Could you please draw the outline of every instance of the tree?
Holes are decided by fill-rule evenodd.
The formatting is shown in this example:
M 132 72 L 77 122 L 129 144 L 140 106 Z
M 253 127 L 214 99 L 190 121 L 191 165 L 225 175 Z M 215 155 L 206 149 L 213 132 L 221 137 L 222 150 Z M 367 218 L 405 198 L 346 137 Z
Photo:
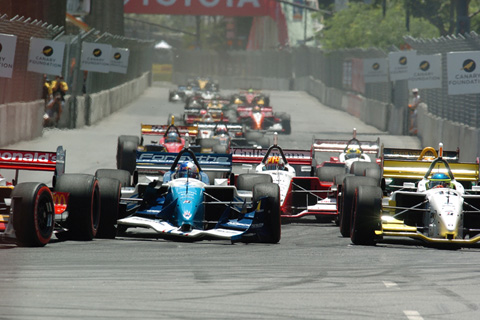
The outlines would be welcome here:
M 393 45 L 400 47 L 404 42 L 403 37 L 407 35 L 424 38 L 432 38 L 440 36 L 438 32 L 430 23 L 423 19 L 414 17 L 410 18 L 410 32 L 407 32 L 405 24 L 405 10 L 403 4 L 399 2 L 391 3 L 387 6 L 384 18 L 382 6 L 377 4 L 369 5 L 360 2 L 356 3 L 349 3 L 348 9 L 341 10 L 325 21 L 325 27 L 320 38 L 320 42 L 325 49 L 355 48 L 363 48 L 376 47 L 385 49 Z

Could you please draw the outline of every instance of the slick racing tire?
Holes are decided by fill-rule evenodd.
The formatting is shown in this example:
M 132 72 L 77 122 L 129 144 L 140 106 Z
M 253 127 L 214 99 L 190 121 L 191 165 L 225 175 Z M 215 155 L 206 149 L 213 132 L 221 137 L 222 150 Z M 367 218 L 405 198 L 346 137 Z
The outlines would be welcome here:
M 286 134 L 291 134 L 291 119 L 290 115 L 286 114 L 284 114 L 281 118 L 280 117 L 282 126 L 283 130 L 283 133 Z
M 356 176 L 366 176 L 374 178 L 378 181 L 380 181 L 381 177 L 381 170 L 379 165 L 375 163 L 369 162 L 364 162 L 358 161 L 353 163 L 351 167 L 350 172 Z
M 55 218 L 55 214 L 53 198 L 51 191 L 45 184 L 39 183 L 29 182 L 16 185 L 11 195 L 14 202 L 13 211 L 13 225 L 15 232 L 17 241 L 20 246 L 31 247 L 41 247 L 46 245 L 50 240 L 53 233 Z
M 100 191 L 98 179 L 92 175 L 84 174 L 64 174 L 57 178 L 55 187 L 55 191 L 65 192 L 69 193 L 67 208 L 68 214 L 64 227 L 68 229 L 67 235 L 64 238 L 87 241 L 91 240 L 95 237 L 100 221 L 101 212 L 100 201 Z
M 342 203 L 341 207 L 341 211 L 339 211 L 339 222 L 340 232 L 343 237 L 350 237 L 350 225 L 353 208 L 356 187 L 357 188 L 360 186 L 378 186 L 378 182 L 372 178 L 361 176 L 347 176 L 344 180 L 342 188 L 342 195 L 341 199 Z
M 281 226 L 280 203 L 280 189 L 278 184 L 270 183 L 263 183 L 261 184 L 256 184 L 253 188 L 253 202 L 256 206 L 259 200 L 264 197 L 268 197 L 267 199 L 268 203 L 267 208 L 264 212 L 264 226 L 266 229 L 266 235 L 260 235 L 260 242 L 273 243 L 279 243 L 281 236 Z
M 122 187 L 131 187 L 132 185 L 131 180 L 131 176 L 129 172 L 125 170 L 113 169 L 98 169 L 94 175 L 98 178 L 109 178 L 116 179 L 120 182 Z
M 339 226 L 340 222 L 340 217 L 339 219 L 342 209 L 342 203 L 343 195 L 342 197 L 343 191 L 342 193 L 343 182 L 346 176 L 353 176 L 353 174 L 348 173 L 344 173 L 342 174 L 336 175 L 333 179 L 333 185 L 336 185 L 337 189 L 337 197 L 336 201 L 337 205 L 337 216 L 335 220 L 336 225 Z
M 270 145 L 270 140 L 269 138 L 264 136 L 264 137 L 261 138 L 257 140 L 257 145 L 258 145 L 264 149 L 268 149 L 269 148 L 271 144 Z
M 345 168 L 340 166 L 327 166 L 323 167 L 324 166 L 316 168 L 316 175 L 319 179 L 320 181 L 329 182 L 333 182 L 334 178 L 339 175 L 345 173 Z
M 139 145 L 139 138 L 135 136 L 121 136 L 118 138 L 117 151 L 117 169 L 126 170 L 132 175 L 136 168 L 136 152 Z
M 245 132 L 245 137 L 247 141 L 253 142 L 258 144 L 258 141 L 264 137 L 264 133 L 256 131 L 249 131 Z
M 230 151 L 227 145 L 218 144 L 213 146 L 213 151 L 214 153 L 223 154 L 228 154 Z
M 240 190 L 245 190 L 249 191 L 253 190 L 253 189 L 256 184 L 260 184 L 271 183 L 273 181 L 271 176 L 266 174 L 250 173 L 246 173 L 242 174 L 239 174 L 237 178 L 237 189 Z
M 97 238 L 114 239 L 116 235 L 116 225 L 119 213 L 121 193 L 121 182 L 117 179 L 105 177 L 102 177 L 98 179 L 101 200 L 100 219 L 96 236 Z
M 355 191 L 354 205 L 351 223 L 350 237 L 353 244 L 358 245 L 375 245 L 375 230 L 379 230 L 381 227 L 381 217 L 380 217 L 382 197 L 383 193 L 381 187 L 371 186 L 359 186 Z

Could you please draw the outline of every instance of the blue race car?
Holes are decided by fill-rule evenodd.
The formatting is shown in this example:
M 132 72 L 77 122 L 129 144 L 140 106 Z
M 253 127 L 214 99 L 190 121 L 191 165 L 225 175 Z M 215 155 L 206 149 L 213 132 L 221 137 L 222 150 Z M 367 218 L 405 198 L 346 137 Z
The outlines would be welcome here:
M 254 242 L 275 243 L 279 242 L 281 234 L 280 203 L 279 187 L 263 175 L 247 175 L 236 179 L 242 186 L 237 191 L 237 186 L 227 184 L 228 179 L 221 179 L 221 184 L 211 185 L 209 177 L 201 168 L 200 163 L 192 150 L 185 147 L 176 157 L 168 171 L 164 174 L 162 182 L 158 180 L 143 184 L 139 183 L 129 198 L 121 198 L 126 208 L 125 218 L 119 219 L 117 223 L 119 232 L 125 233 L 128 228 L 136 227 L 154 229 L 156 237 L 160 236 L 168 238 L 180 238 L 196 240 L 205 239 L 228 239 L 234 242 Z M 136 162 L 143 162 L 143 166 L 161 167 L 165 158 L 160 152 L 157 158 L 154 151 L 147 154 L 139 154 Z M 210 154 L 204 163 L 211 166 L 216 154 Z M 223 154 L 222 159 L 231 161 L 231 155 Z M 249 192 L 241 191 L 250 188 Z

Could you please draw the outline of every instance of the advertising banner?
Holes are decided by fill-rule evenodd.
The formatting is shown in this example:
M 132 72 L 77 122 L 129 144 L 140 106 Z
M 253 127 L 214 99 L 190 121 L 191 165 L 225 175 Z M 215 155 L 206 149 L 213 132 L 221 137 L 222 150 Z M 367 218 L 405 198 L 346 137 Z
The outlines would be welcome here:
M 30 40 L 30 45 L 28 63 L 27 70 L 33 72 L 52 75 L 62 75 L 62 71 L 65 43 L 63 42 L 37 38 L 32 37 Z
M 418 55 L 414 57 L 412 63 L 409 63 L 409 74 L 408 85 L 409 89 L 417 88 L 422 89 L 442 88 L 442 75 L 441 54 L 435 54 L 433 55 Z
M 104 73 L 109 73 L 110 69 L 110 60 L 111 56 L 112 46 L 107 44 L 83 42 L 82 46 L 81 63 L 80 69 L 86 71 L 90 71 Z
M 409 63 L 412 63 L 413 59 L 416 55 L 416 51 L 408 51 L 390 52 L 388 56 L 389 68 L 390 81 L 405 80 L 409 79 L 408 67 Z
M 13 35 L 0 34 L 0 77 L 11 78 L 12 76 L 16 46 L 17 37 Z
M 480 51 L 471 51 L 467 52 L 453 52 L 447 53 L 447 65 L 448 93 L 449 95 L 470 94 L 476 94 L 480 93 Z
M 217 15 L 224 16 L 267 16 L 269 13 L 269 6 L 270 0 L 124 0 L 124 13 L 149 14 L 189 15 L 202 15 L 213 16 Z
M 371 59 L 363 59 L 364 75 L 364 79 L 365 83 L 386 82 L 388 81 L 388 64 L 386 58 L 373 58 Z
M 126 74 L 128 68 L 129 50 L 125 48 L 117 48 L 113 47 L 111 52 L 110 69 L 111 72 L 121 73 Z

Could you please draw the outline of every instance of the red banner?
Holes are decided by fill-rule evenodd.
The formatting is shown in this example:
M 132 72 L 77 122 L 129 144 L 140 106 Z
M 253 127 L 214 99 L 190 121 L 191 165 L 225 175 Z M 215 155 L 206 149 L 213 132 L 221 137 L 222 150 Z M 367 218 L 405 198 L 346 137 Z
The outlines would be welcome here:
M 202 15 L 213 16 L 217 15 L 224 16 L 265 16 L 269 15 L 269 4 L 274 0 L 124 0 L 124 13 L 149 14 L 191 15 Z

